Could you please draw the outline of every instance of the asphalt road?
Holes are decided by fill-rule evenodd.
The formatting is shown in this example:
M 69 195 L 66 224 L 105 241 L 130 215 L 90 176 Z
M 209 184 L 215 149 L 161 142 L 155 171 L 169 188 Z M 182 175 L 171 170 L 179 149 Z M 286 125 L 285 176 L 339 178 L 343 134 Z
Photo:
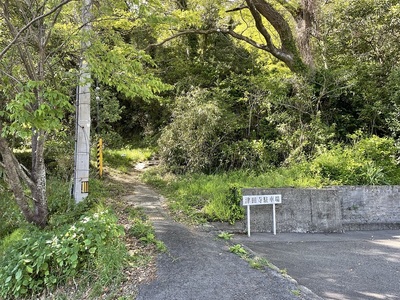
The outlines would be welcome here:
M 235 235 L 234 242 L 243 244 L 258 255 L 266 258 L 280 269 L 286 269 L 288 274 L 300 284 L 305 286 L 324 299 L 350 300 L 373 299 L 400 299 L 400 230 L 392 230 L 388 231 L 373 231 L 351 232 L 340 234 L 295 234 L 279 233 L 275 236 L 269 233 L 254 233 L 250 238 L 245 235 Z
M 169 252 L 159 256 L 157 279 L 139 288 L 138 300 L 187 300 L 191 299 L 218 300 L 256 300 L 267 299 L 276 300 L 293 299 L 297 300 L 326 299 L 344 300 L 379 299 L 400 299 L 400 230 L 348 232 L 341 234 L 289 234 L 253 233 L 249 239 L 245 234 L 235 235 L 230 244 L 241 244 L 256 256 L 264 257 L 280 269 L 285 271 L 296 280 L 291 280 L 268 268 L 263 272 L 250 268 L 246 262 L 228 251 L 228 246 L 225 242 L 215 239 L 215 232 L 202 232 L 172 221 L 168 216 L 159 195 L 146 186 L 137 184 L 134 195 L 128 196 L 126 200 L 142 207 L 155 225 L 156 236 L 167 244 Z
M 310 291 L 293 280 L 272 269 L 259 270 L 251 268 L 247 262 L 229 251 L 229 244 L 216 237 L 216 231 L 205 232 L 198 229 L 185 226 L 171 220 L 163 206 L 160 200 L 160 196 L 144 185 L 135 185 L 135 194 L 125 198 L 130 202 L 142 207 L 154 225 L 157 237 L 166 244 L 169 252 L 159 255 L 157 263 L 157 277 L 153 282 L 139 286 L 137 300 L 247 300 L 319 300 L 320 298 Z

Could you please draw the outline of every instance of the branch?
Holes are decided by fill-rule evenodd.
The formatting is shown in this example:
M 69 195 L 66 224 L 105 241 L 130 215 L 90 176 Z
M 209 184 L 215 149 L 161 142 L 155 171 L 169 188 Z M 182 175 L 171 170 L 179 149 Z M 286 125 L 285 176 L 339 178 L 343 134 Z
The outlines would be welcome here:
M 14 81 L 18 84 L 22 84 L 20 83 L 22 82 L 15 77 L 4 70 L 4 67 L 2 67 L 1 69 L 0 67 L 0 72 L 2 73 Z M 13 86 L 16 87 L 16 85 Z
M 226 9 L 227 14 L 229 12 L 239 11 L 240 10 L 247 9 L 250 7 L 243 5 L 242 6 L 235 8 L 227 10 Z
M 43 44 L 44 46 L 47 45 L 52 33 L 52 31 L 54 27 L 61 12 L 61 9 L 59 9 L 59 10 L 55 12 L 55 15 L 52 21 L 52 23 L 49 29 L 49 31 L 46 37 L 45 36 L 45 40 Z
M 246 0 L 246 1 L 252 9 L 251 10 L 254 17 L 253 8 L 257 14 L 261 15 L 272 25 L 279 35 L 281 42 L 282 50 L 292 52 L 296 47 L 295 40 L 293 36 L 292 31 L 288 23 L 284 18 L 272 5 L 267 2 L 263 0 Z M 262 21 L 255 18 L 257 29 L 262 26 L 266 32 L 266 28 L 262 25 Z
M 181 36 L 194 33 L 197 34 L 204 34 L 204 35 L 221 32 L 223 33 L 227 33 L 223 30 L 219 29 L 199 30 L 201 29 L 188 29 L 188 30 L 177 32 L 179 33 L 173 34 L 173 35 L 158 43 L 148 45 L 144 50 L 147 50 L 156 47 L 161 46 L 169 41 Z
M 189 34 L 204 34 L 204 35 L 208 34 L 219 33 L 228 34 L 237 39 L 244 41 L 249 44 L 257 48 L 265 51 L 270 52 L 270 48 L 266 45 L 257 43 L 257 42 L 250 38 L 238 33 L 231 29 L 215 28 L 213 29 L 206 30 L 196 29 L 190 29 L 183 31 L 181 31 L 175 34 L 158 43 L 148 45 L 144 50 L 148 50 L 155 47 L 161 46 L 169 41 L 170 41 L 181 36 Z
M 257 48 L 271 53 L 271 48 L 267 45 L 258 43 L 252 39 L 236 32 L 232 30 L 227 30 L 226 33 L 237 39 L 244 41 L 249 44 Z
M 181 31 L 175 34 L 158 43 L 148 45 L 144 50 L 148 50 L 155 47 L 161 46 L 169 41 L 170 41 L 181 36 L 188 34 L 202 34 L 206 35 L 208 34 L 219 33 L 228 34 L 237 39 L 244 41 L 257 48 L 265 51 L 270 52 L 270 50 L 268 46 L 263 44 L 260 44 L 250 38 L 238 33 L 231 29 L 215 28 L 213 29 L 206 30 L 196 29 L 190 29 L 183 31 Z
M 254 19 L 257 30 L 262 34 L 266 41 L 268 46 L 270 49 L 274 49 L 276 48 L 273 43 L 272 40 L 272 39 L 268 31 L 263 24 L 260 12 L 258 10 L 255 5 L 252 1 L 245 1 L 248 3 L 249 7 L 249 9 Z
M 76 0 L 64 0 L 59 4 L 54 7 L 49 11 L 33 19 L 21 29 L 19 31 L 14 37 L 14 38 L 0 53 L 0 61 L 3 57 L 8 51 L 17 41 L 24 31 L 25 31 L 36 22 L 52 14 L 60 8 L 70 2 L 74 1 Z
M 21 166 L 21 165 L 17 160 L 14 154 L 8 144 L 5 138 L 0 136 L 0 152 L 2 156 L 3 160 L 2 165 L 6 171 L 6 175 L 9 179 L 11 188 L 16 198 L 19 198 L 19 200 L 16 199 L 19 205 L 27 206 L 26 202 L 24 202 L 24 194 L 21 182 L 21 178 L 31 189 L 36 185 L 34 183 L 24 171 Z M 0 134 L 2 131 L 2 127 L 0 124 Z M 25 207 L 26 210 L 29 210 L 29 207 Z

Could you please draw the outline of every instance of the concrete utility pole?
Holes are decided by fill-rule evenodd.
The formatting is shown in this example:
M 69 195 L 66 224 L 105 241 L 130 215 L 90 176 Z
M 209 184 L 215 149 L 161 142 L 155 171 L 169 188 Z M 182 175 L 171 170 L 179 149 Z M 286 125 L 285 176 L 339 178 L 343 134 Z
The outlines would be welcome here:
M 79 87 L 77 88 L 76 109 L 75 147 L 74 166 L 74 174 L 73 195 L 76 203 L 78 203 L 88 196 L 89 190 L 89 171 L 90 149 L 90 127 L 91 123 L 90 112 L 90 78 L 91 78 L 88 65 L 84 58 L 85 54 L 85 50 L 89 47 L 90 42 L 86 41 L 82 41 L 82 56 L 80 64 L 80 78 Z M 89 38 L 85 35 L 89 33 L 91 29 L 90 20 L 90 16 L 91 0 L 83 0 L 82 15 L 84 39 Z

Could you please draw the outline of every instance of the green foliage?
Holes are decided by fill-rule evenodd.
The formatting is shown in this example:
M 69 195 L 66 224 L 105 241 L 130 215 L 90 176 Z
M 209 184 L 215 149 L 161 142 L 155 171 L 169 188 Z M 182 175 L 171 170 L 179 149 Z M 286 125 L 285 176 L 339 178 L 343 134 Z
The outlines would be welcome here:
M 147 223 L 147 222 L 140 219 L 134 219 L 134 225 L 130 228 L 129 233 L 131 234 L 138 239 L 146 238 L 149 235 L 154 235 L 154 230 L 151 224 Z
M 92 288 L 91 296 L 95 299 L 97 295 L 101 295 L 104 291 L 105 287 L 110 287 L 111 290 L 119 286 L 119 284 L 126 280 L 126 273 L 123 271 L 126 265 L 129 260 L 128 253 L 126 246 L 121 240 L 122 239 L 114 238 L 106 243 L 107 245 L 97 248 L 95 257 L 93 260 L 89 260 L 85 268 L 82 273 L 86 274 L 88 278 L 83 278 L 83 282 L 88 281 L 88 285 Z M 94 275 L 95 277 L 95 282 L 92 281 Z
M 43 82 L 28 81 L 25 85 L 21 87 L 22 92 L 18 93 L 13 101 L 9 102 L 6 107 L 7 114 L 5 114 L 9 119 L 11 123 L 7 128 L 5 132 L 3 128 L 2 134 L 7 134 L 20 136 L 27 139 L 31 134 L 31 129 L 51 131 L 59 130 L 62 125 L 62 120 L 66 112 L 72 112 L 72 106 L 69 102 L 68 96 L 50 87 L 46 87 Z M 40 103 L 38 99 L 38 94 L 39 92 Z
M 46 170 L 49 177 L 53 178 L 57 178 L 65 182 L 67 182 L 72 178 L 73 174 L 74 162 L 74 141 L 72 137 L 68 137 L 62 134 L 58 134 L 50 137 L 45 146 L 45 156 Z
M 230 240 L 232 237 L 234 235 L 226 232 L 220 232 L 222 233 L 218 234 L 218 238 L 225 240 Z
M 28 228 L 23 227 L 19 227 L 21 228 L 16 229 L 9 234 L 3 238 L 0 239 L 1 240 L 0 249 L 0 255 L 1 257 L 4 253 L 5 254 L 6 249 L 9 249 L 13 245 L 24 238 L 28 233 Z
M 111 45 L 98 41 L 93 44 L 88 53 L 89 57 L 89 63 L 92 67 L 92 71 L 97 78 L 106 85 L 113 87 L 119 92 L 130 98 L 139 97 L 146 99 L 154 98 L 160 92 L 170 89 L 169 85 L 163 83 L 151 73 L 149 69 L 145 69 L 144 65 L 153 65 L 152 58 L 143 51 L 137 51 L 132 45 L 126 44 L 115 34 L 113 42 L 118 44 Z M 114 65 L 118 65 L 118 72 L 115 72 Z
M 147 171 L 142 178 L 145 182 L 154 186 L 161 190 L 168 198 L 170 208 L 177 218 L 184 219 L 191 222 L 203 222 L 206 220 L 216 220 L 233 223 L 237 220 L 242 219 L 244 215 L 244 210 L 240 203 L 241 198 L 240 191 L 241 188 L 258 186 L 267 188 L 292 186 L 297 187 L 317 187 L 322 185 L 320 178 L 311 173 L 307 164 L 301 164 L 286 168 L 271 169 L 263 173 L 257 173 L 246 170 L 242 170 L 206 175 L 208 174 L 196 174 L 174 175 L 154 170 Z
M 120 102 L 116 95 L 115 91 L 104 85 L 97 84 L 97 85 L 92 92 L 93 97 L 91 97 L 91 112 L 93 128 L 95 128 L 96 134 L 100 136 L 105 140 L 112 141 L 109 145 L 115 148 L 122 146 L 122 138 L 118 136 L 113 127 L 120 121 L 122 117 L 121 115 L 125 108 Z
M 312 173 L 321 178 L 322 182 L 329 184 L 362 185 L 391 184 L 398 184 L 400 180 L 400 171 L 396 160 L 398 153 L 394 140 L 390 138 L 381 138 L 374 136 L 367 138 L 360 138 L 354 135 L 354 145 L 342 147 L 337 146 L 329 150 L 324 150 L 310 162 L 310 168 Z
M 269 132 L 265 132 L 269 152 L 273 155 L 270 160 L 274 165 L 278 166 L 282 163 L 286 165 L 299 162 L 311 156 L 320 145 L 324 145 L 331 141 L 335 134 L 335 125 L 324 121 L 319 92 L 313 85 L 309 83 L 307 78 L 293 75 L 289 76 L 283 73 L 263 78 L 259 83 L 268 92 L 263 100 L 266 107 L 265 119 L 270 128 Z
M 115 149 L 115 150 L 107 148 L 103 153 L 104 160 L 104 164 L 112 168 L 126 171 L 136 163 L 141 162 L 148 160 L 153 156 L 154 150 L 147 148 L 139 148 L 133 149 L 129 148 L 119 149 L 120 150 Z
M 393 68 L 389 76 L 387 86 L 386 86 L 388 91 L 390 103 L 390 110 L 387 115 L 387 120 L 390 132 L 392 133 L 392 136 L 396 137 L 397 140 L 400 135 L 400 121 L 398 117 L 400 110 L 400 67 L 395 67 L 397 68 Z M 398 7 L 399 11 L 400 13 L 400 9 Z
M 127 232 L 139 240 L 145 245 L 151 244 L 155 246 L 158 251 L 164 252 L 168 251 L 165 245 L 162 241 L 156 239 L 154 228 L 151 223 L 147 219 L 147 217 L 142 213 L 138 213 L 137 211 L 133 211 L 136 213 L 131 214 L 132 220 L 132 227 Z
M 229 251 L 243 258 L 247 258 L 248 254 L 246 250 L 244 249 L 242 245 L 238 244 L 236 244 L 234 245 L 229 247 Z
M 245 169 L 258 170 L 262 171 L 266 169 L 271 161 L 270 153 L 267 150 L 265 143 L 261 140 L 251 140 L 245 139 L 227 144 L 229 143 L 224 144 L 221 148 L 220 157 L 220 165 L 219 167 L 223 170 Z
M 341 0 L 328 3 L 322 6 L 323 10 L 323 22 L 321 22 L 321 30 L 323 38 L 323 46 L 320 50 L 329 73 L 325 83 L 321 86 L 325 92 L 324 102 L 326 106 L 326 117 L 333 120 L 340 129 L 342 138 L 358 129 L 374 134 L 387 135 L 390 131 L 390 123 L 395 119 L 387 117 L 393 112 L 393 103 L 388 102 L 393 93 L 387 83 L 393 69 L 398 67 L 400 52 L 396 46 L 398 42 L 398 36 L 392 33 L 400 31 L 400 23 L 396 21 L 399 10 L 398 0 L 381 0 L 377 1 L 365 0 Z
M 6 249 L 8 256 L 3 256 L 0 262 L 0 279 L 3 283 L 0 289 L 0 296 L 8 298 L 19 298 L 38 293 L 42 291 L 45 287 L 50 288 L 71 278 L 77 275 L 84 266 L 98 255 L 99 249 L 105 247 L 123 234 L 123 229 L 116 224 L 116 219 L 113 215 L 106 211 L 105 211 L 84 216 L 77 222 L 73 225 L 63 227 L 56 230 L 45 233 L 35 230 L 31 231 L 24 239 L 15 242 Z
M 70 184 L 63 179 L 61 179 L 54 177 L 50 177 L 47 182 L 48 207 L 50 218 L 49 223 L 53 226 L 59 226 L 67 223 L 70 221 L 76 221 L 82 213 L 84 213 L 93 202 L 90 197 L 75 207 L 75 205 L 70 195 Z M 24 220 L 19 208 L 15 202 L 11 193 L 5 190 L 2 190 L 2 201 L 0 201 L 0 221 L 2 225 L 0 229 L 0 239 L 10 233 L 15 229 L 24 226 Z M 0 189 L 3 189 L 3 188 L 0 180 Z
M 206 219 L 205 216 L 201 209 L 202 209 L 209 199 L 212 193 L 221 191 L 212 181 L 207 182 L 204 177 L 208 177 L 198 174 L 193 174 L 190 176 L 174 176 L 167 173 L 167 174 L 162 175 L 154 171 L 149 171 L 144 173 L 143 180 L 146 182 L 162 190 L 162 192 L 168 195 L 170 208 L 177 218 L 181 218 L 193 222 L 205 223 Z
M 272 268 L 273 269 L 274 267 L 267 259 L 259 257 L 255 257 L 248 260 L 250 267 L 251 267 L 258 270 L 262 270 L 266 267 Z
M 349 185 L 398 184 L 400 180 L 400 170 L 397 163 L 398 151 L 394 139 L 374 136 L 363 138 L 355 134 L 353 144 L 346 146 L 335 146 L 328 149 L 321 147 L 310 161 L 303 160 L 299 163 L 293 164 L 286 167 L 271 168 L 262 173 L 242 170 L 211 174 L 195 174 L 173 175 L 155 170 L 144 173 L 143 180 L 155 186 L 167 195 L 171 209 L 177 217 L 190 220 L 192 222 L 203 222 L 207 220 L 215 220 L 232 223 L 243 218 L 244 214 L 243 208 L 240 204 L 241 197 L 240 188 L 261 187 L 265 188 L 284 187 L 318 187 L 343 184 Z
M 13 198 L 11 192 L 7 191 L 1 179 L 0 180 L 0 191 L 1 195 L 0 208 L 0 239 L 9 234 L 14 230 L 18 228 L 23 221 L 23 217 L 20 212 L 18 207 Z
M 240 190 L 237 186 L 233 185 L 230 188 L 229 185 L 227 191 L 219 197 L 214 197 L 212 201 L 206 204 L 203 210 L 206 215 L 208 219 L 213 220 L 226 221 L 232 224 L 237 220 L 243 219 L 244 215 L 244 209 L 240 206 L 241 198 L 241 194 Z
M 249 254 L 243 247 L 241 244 L 236 244 L 229 247 L 229 251 L 239 256 L 247 262 L 248 262 L 250 267 L 254 269 L 261 270 L 261 271 L 265 269 L 265 267 L 271 268 L 272 269 L 276 269 L 276 267 L 270 263 L 267 259 L 255 256 L 254 257 L 250 255 Z
M 90 179 L 89 183 L 90 187 L 90 195 L 82 201 L 76 204 L 71 196 L 71 187 L 70 183 L 58 178 L 50 177 L 47 182 L 48 207 L 49 209 L 49 228 L 56 229 L 71 224 L 77 221 L 86 213 L 95 211 L 99 209 L 103 209 L 101 202 L 102 199 L 109 196 L 109 192 L 106 189 L 105 185 L 100 180 Z
M 299 290 L 291 290 L 291 293 L 295 296 L 300 297 L 301 295 L 301 291 Z
M 48 206 L 48 211 L 50 215 L 57 214 L 62 214 L 71 210 L 74 209 L 74 201 L 70 194 L 70 183 L 65 181 L 64 179 L 60 179 L 53 177 L 48 179 L 47 184 Z
M 228 126 L 229 122 L 226 116 L 213 98 L 212 100 L 213 95 L 205 90 L 195 90 L 177 100 L 177 106 L 173 113 L 174 118 L 172 123 L 166 126 L 163 131 L 159 140 L 159 149 L 160 157 L 165 164 L 172 170 L 177 173 L 187 172 L 206 171 L 210 169 L 217 155 L 217 148 L 221 141 L 221 133 L 230 131 Z

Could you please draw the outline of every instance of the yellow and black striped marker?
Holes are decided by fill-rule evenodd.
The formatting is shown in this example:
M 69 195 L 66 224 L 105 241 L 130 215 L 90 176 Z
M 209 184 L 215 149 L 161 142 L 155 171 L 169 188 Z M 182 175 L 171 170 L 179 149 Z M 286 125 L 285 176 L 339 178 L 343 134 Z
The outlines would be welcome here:
M 100 138 L 97 145 L 97 169 L 99 177 L 101 178 L 103 174 L 103 154 L 102 150 L 103 146 L 103 142 L 101 138 Z

